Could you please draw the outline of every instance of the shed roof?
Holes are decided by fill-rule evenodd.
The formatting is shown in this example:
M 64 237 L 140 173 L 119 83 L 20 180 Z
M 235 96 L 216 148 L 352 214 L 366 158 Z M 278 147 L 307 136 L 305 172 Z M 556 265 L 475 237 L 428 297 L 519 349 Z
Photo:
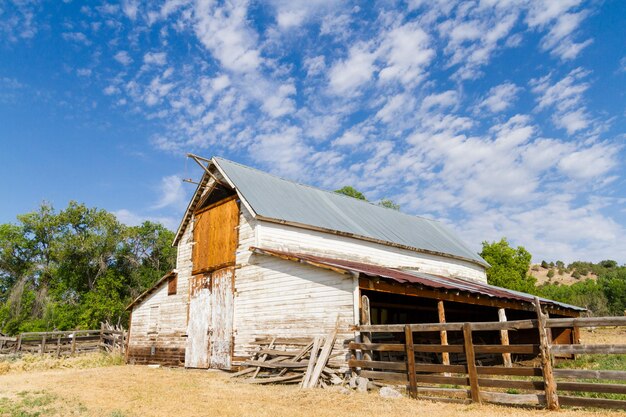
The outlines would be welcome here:
M 149 288 L 137 297 L 127 306 L 125 310 L 131 310 L 133 307 L 155 291 L 163 284 L 169 280 L 169 279 L 177 276 L 176 270 L 173 270 L 167 273 L 156 282 Z
M 347 260 L 316 256 L 307 254 L 295 253 L 252 247 L 251 250 L 256 253 L 268 255 L 305 263 L 315 266 L 338 271 L 362 274 L 367 276 L 380 278 L 404 284 L 415 284 L 438 290 L 455 290 L 475 295 L 486 296 L 495 299 L 504 299 L 533 304 L 535 296 L 525 293 L 474 281 L 442 276 L 413 270 L 396 269 Z M 583 308 L 539 297 L 541 303 L 561 308 L 578 311 L 586 311 Z
M 253 215 L 263 220 L 284 223 L 336 232 L 359 238 L 398 246 L 427 253 L 456 257 L 486 267 L 490 266 L 443 223 L 434 220 L 415 216 L 343 195 L 287 180 L 216 156 L 211 160 L 230 184 L 253 211 Z

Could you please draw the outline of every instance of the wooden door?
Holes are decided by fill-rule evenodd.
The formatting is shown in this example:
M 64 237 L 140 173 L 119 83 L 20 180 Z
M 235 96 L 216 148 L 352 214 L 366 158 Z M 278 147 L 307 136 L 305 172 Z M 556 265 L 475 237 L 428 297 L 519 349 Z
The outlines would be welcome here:
M 210 343 L 211 357 L 211 367 L 221 369 L 230 369 L 233 346 L 233 321 L 234 299 L 233 301 L 234 268 L 228 267 L 213 272 L 211 277 L 212 281 L 211 286 L 212 286 L 211 301 L 212 306 L 211 313 L 211 339 Z
M 211 298 L 210 275 L 201 275 L 192 277 L 190 288 L 190 297 L 188 314 L 187 339 L 185 354 L 185 367 L 192 368 L 209 368 L 210 332 L 211 310 Z

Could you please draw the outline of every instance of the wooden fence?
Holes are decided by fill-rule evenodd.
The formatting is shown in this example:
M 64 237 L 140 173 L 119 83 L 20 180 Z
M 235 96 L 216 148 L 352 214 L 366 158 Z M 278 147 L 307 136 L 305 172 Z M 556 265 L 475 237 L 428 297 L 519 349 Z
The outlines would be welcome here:
M 27 353 L 44 355 L 67 356 L 96 351 L 119 352 L 122 356 L 125 352 L 127 333 L 121 330 L 105 328 L 104 326 L 98 330 L 84 330 L 41 332 L 32 332 L 22 333 L 15 337 L 0 336 L 0 355 Z
M 561 367 L 569 362 L 561 358 L 558 369 L 553 368 L 555 356 L 589 354 L 626 354 L 626 345 L 606 345 L 550 344 L 551 329 L 605 326 L 626 326 L 626 317 L 576 318 L 550 319 L 539 313 L 538 319 L 502 322 L 413 324 L 401 325 L 364 325 L 357 327 L 362 336 L 361 342 L 349 343 L 354 356 L 348 364 L 362 376 L 373 380 L 406 383 L 410 397 L 451 402 L 486 402 L 513 405 L 524 405 L 559 409 L 559 405 L 626 409 L 626 371 L 569 369 Z M 523 329 L 538 329 L 539 344 L 483 344 L 485 332 L 515 331 Z M 507 366 L 484 366 L 478 356 L 513 354 L 524 361 Z M 421 338 L 420 334 L 445 331 L 457 343 L 453 344 L 419 344 L 420 340 L 432 340 L 432 338 Z M 376 334 L 392 335 L 394 340 L 404 340 L 404 343 L 376 343 Z M 446 351 L 449 364 L 442 364 Z

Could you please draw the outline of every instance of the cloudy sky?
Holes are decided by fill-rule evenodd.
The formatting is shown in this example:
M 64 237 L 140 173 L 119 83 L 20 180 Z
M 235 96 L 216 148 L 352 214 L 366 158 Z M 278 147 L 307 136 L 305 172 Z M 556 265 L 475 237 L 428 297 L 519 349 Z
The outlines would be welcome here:
M 145 219 L 158 220 L 175 229 L 194 186 L 181 182 L 181 178 L 199 178 L 201 171 L 185 154 L 218 155 L 329 190 L 352 184 L 372 200 L 391 197 L 406 212 L 435 218 L 449 224 L 478 251 L 481 241 L 506 238 L 529 249 L 536 260 L 613 259 L 626 263 L 626 121 L 626 2 L 565 0 L 391 1 L 353 3 L 321 0 L 274 0 L 266 2 L 185 0 L 104 2 L 0 0 L 0 222 L 8 222 L 46 200 L 61 209 L 72 199 L 115 212 L 125 222 L 133 224 Z

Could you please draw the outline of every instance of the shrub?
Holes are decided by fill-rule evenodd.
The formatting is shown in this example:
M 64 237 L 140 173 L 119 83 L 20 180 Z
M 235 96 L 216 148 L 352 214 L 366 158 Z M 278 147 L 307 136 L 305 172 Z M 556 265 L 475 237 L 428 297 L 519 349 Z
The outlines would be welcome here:
M 555 274 L 553 269 L 550 269 L 547 274 L 548 279 L 549 278 L 553 278 Z

